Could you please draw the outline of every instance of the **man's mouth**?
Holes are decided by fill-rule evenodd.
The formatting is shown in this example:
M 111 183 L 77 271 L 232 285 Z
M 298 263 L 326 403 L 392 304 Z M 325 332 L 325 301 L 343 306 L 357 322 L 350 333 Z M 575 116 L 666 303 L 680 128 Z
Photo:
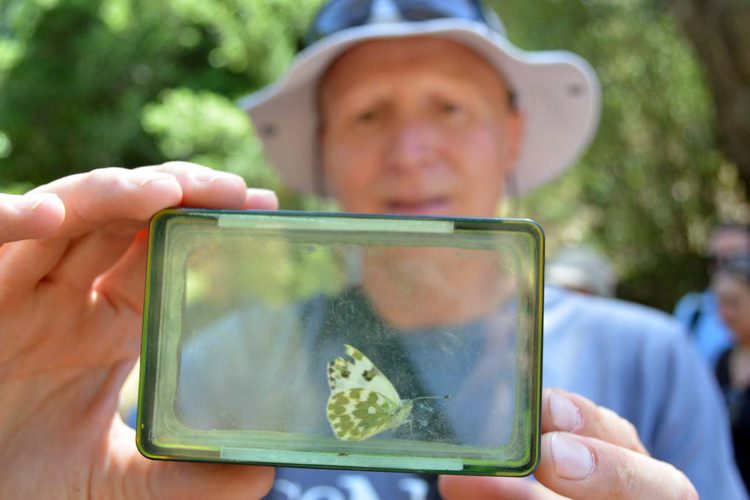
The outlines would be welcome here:
M 449 215 L 449 210 L 450 205 L 448 197 L 436 197 L 413 200 L 393 200 L 387 203 L 388 211 L 390 213 L 408 215 Z

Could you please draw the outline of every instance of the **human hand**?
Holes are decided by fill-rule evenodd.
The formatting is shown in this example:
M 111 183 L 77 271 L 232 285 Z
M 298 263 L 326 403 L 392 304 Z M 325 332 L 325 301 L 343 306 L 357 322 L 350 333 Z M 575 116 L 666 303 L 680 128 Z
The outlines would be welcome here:
M 504 478 L 457 476 L 442 476 L 439 483 L 441 492 L 446 499 L 555 499 L 563 497 L 578 498 L 635 499 L 648 498 L 671 499 L 698 499 L 697 493 L 686 476 L 670 464 L 651 458 L 643 446 L 633 425 L 610 410 L 596 405 L 585 398 L 559 389 L 544 389 L 542 403 L 540 464 L 535 474 L 538 483 L 518 478 Z
M 63 178 L 21 196 L 0 194 L 0 377 L 0 471 L 0 498 L 145 498 L 260 497 L 270 488 L 273 475 L 271 468 L 149 461 L 136 452 L 134 433 L 116 415 L 119 389 L 138 356 L 144 287 L 148 220 L 157 210 L 178 205 L 234 209 L 276 209 L 276 195 L 264 190 L 248 190 L 240 177 L 193 164 L 175 162 L 132 170 L 109 168 Z

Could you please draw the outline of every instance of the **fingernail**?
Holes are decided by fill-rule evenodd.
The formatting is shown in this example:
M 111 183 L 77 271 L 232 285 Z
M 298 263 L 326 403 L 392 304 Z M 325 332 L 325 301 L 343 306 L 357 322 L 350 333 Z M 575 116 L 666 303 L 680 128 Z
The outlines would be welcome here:
M 589 448 L 573 437 L 564 433 L 554 433 L 551 439 L 550 446 L 551 453 L 557 475 L 565 479 L 580 480 L 587 478 L 592 474 L 594 467 L 594 461 L 593 456 Z
M 264 189 L 258 188 L 248 189 L 249 198 L 253 201 L 259 201 L 266 202 L 271 201 L 275 202 L 277 200 L 277 196 L 275 192 L 271 190 Z
M 244 205 L 244 208 L 256 210 L 275 210 L 278 206 L 278 201 L 276 193 L 270 190 L 255 188 L 248 189 Z
M 58 198 L 56 194 L 50 193 L 29 193 L 20 197 L 16 203 L 16 207 L 21 210 L 29 211 L 33 211 L 43 204 Z
M 579 408 L 569 399 L 556 392 L 551 392 L 549 398 L 550 412 L 553 424 L 556 430 L 572 431 L 577 428 L 581 421 L 581 414 Z

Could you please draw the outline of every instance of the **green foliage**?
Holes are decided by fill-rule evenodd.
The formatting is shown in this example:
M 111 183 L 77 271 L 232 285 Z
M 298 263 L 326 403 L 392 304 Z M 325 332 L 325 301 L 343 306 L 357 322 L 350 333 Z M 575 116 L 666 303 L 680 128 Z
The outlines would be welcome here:
M 285 208 L 321 208 L 321 203 L 286 192 L 264 159 L 250 124 L 234 104 L 239 97 L 274 80 L 289 63 L 319 0 L 0 0 L 0 185 L 3 191 L 21 192 L 31 186 L 71 173 L 107 165 L 135 166 L 177 159 L 196 161 L 241 174 L 253 185 L 279 189 Z M 714 141 L 714 115 L 701 71 L 692 52 L 656 0 L 590 0 L 578 2 L 558 0 L 498 0 L 493 3 L 504 18 L 512 41 L 524 49 L 569 49 L 586 57 L 596 67 L 605 90 L 601 129 L 591 150 L 568 175 L 521 201 L 513 213 L 540 220 L 550 239 L 550 248 L 585 241 L 596 245 L 612 257 L 622 277 L 621 294 L 666 309 L 686 290 L 703 286 L 705 273 L 697 254 L 702 250 L 707 230 L 716 219 L 742 216 L 746 211 L 734 168 L 717 151 Z
M 208 91 L 196 91 L 186 88 L 177 88 L 164 91 L 157 101 L 144 106 L 142 123 L 144 130 L 158 139 L 159 148 L 168 159 L 189 159 L 205 165 L 244 175 L 252 185 L 275 186 L 279 184 L 276 176 L 266 163 L 262 154 L 260 142 L 255 136 L 252 126 L 245 113 L 227 98 Z
M 732 168 L 717 151 L 714 135 L 715 117 L 704 78 L 688 43 L 676 30 L 675 22 L 661 11 L 653 0 L 566 2 L 554 0 L 538 1 L 531 10 L 527 1 L 509 0 L 499 5 L 512 40 L 525 49 L 568 49 L 584 56 L 594 66 L 602 82 L 604 100 L 599 134 L 590 150 L 569 174 L 521 201 L 521 214 L 539 219 L 552 237 L 552 248 L 563 244 L 592 243 L 610 255 L 621 275 L 619 295 L 670 310 L 678 297 L 687 290 L 704 287 L 707 273 L 699 256 L 704 247 L 706 234 L 719 217 L 737 217 L 744 209 Z
M 229 310 L 247 308 L 249 299 L 270 308 L 301 301 L 320 293 L 334 295 L 342 290 L 346 283 L 346 277 L 341 264 L 344 258 L 341 249 L 322 245 L 299 245 L 277 238 L 262 238 L 210 241 L 193 249 L 188 260 L 185 287 L 186 311 L 190 316 L 187 320 L 193 330 L 199 330 L 201 325 L 207 325 L 219 319 Z
M 60 176 L 106 165 L 134 166 L 159 163 L 168 160 L 189 160 L 243 175 L 249 184 L 277 189 L 286 208 L 320 208 L 314 200 L 302 199 L 282 189 L 276 173 L 268 167 L 249 119 L 235 104 L 237 98 L 275 79 L 290 61 L 310 17 L 320 1 L 268 0 L 171 0 L 157 3 L 143 0 L 69 0 L 47 1 L 7 0 L 0 8 L 0 185 L 2 192 L 20 193 Z M 335 274 L 318 272 L 331 264 L 328 259 L 311 266 L 300 266 L 301 272 L 282 281 L 290 292 L 302 296 L 325 285 L 324 279 Z M 245 272 L 232 275 L 228 281 L 255 290 L 269 280 Z M 199 280 L 193 290 L 206 302 L 222 287 L 201 288 Z M 273 266 L 251 269 L 274 270 Z
M 191 89 L 202 110 L 214 109 L 218 98 L 235 99 L 275 78 L 288 63 L 296 49 L 296 42 L 318 1 L 273 0 L 173 0 L 162 2 L 139 0 L 62 0 L 44 3 L 22 0 L 6 0 L 1 12 L 8 13 L 2 32 L 0 55 L 0 183 L 19 181 L 39 184 L 62 175 L 108 165 L 132 166 L 157 163 L 175 157 L 169 148 L 181 133 L 162 126 L 154 108 L 173 89 Z M 263 167 L 252 163 L 259 155 L 250 155 L 245 166 L 238 165 L 236 153 L 229 168 L 255 177 Z M 198 112 L 191 114 L 192 123 L 175 123 L 176 127 L 202 126 L 203 116 Z M 215 164 L 221 161 L 217 152 L 207 152 L 205 143 L 198 148 L 201 157 L 211 157 Z M 258 147 L 250 136 L 241 148 L 251 150 Z M 176 96 L 163 105 L 177 111 Z M 151 132 L 144 128 L 145 121 L 153 122 Z M 236 113 L 227 120 L 237 125 Z

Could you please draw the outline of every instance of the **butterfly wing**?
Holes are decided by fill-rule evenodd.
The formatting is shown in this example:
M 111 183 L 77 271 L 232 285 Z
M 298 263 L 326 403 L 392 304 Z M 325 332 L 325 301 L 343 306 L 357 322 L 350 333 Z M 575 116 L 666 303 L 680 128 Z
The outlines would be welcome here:
M 350 345 L 344 344 L 345 352 L 352 359 L 350 360 L 338 356 L 334 361 L 328 363 L 328 383 L 332 392 L 349 389 L 363 388 L 378 393 L 398 406 L 401 402 L 398 392 L 388 379 L 362 352 Z
M 396 401 L 386 398 L 383 394 L 363 388 L 347 388 L 339 390 L 332 391 L 327 404 L 327 416 L 333 432 L 338 439 L 349 441 L 361 441 L 390 428 L 396 428 L 403 424 L 409 418 L 411 411 L 411 402 L 407 405 L 402 405 L 400 401 Z
M 339 357 L 328 363 L 328 380 L 331 391 L 326 407 L 328 420 L 336 437 L 342 440 L 353 441 L 361 441 L 390 428 L 397 428 L 407 421 L 411 415 L 412 401 L 402 402 L 394 386 L 388 379 L 362 352 L 350 345 L 344 344 L 345 350 L 350 359 Z

